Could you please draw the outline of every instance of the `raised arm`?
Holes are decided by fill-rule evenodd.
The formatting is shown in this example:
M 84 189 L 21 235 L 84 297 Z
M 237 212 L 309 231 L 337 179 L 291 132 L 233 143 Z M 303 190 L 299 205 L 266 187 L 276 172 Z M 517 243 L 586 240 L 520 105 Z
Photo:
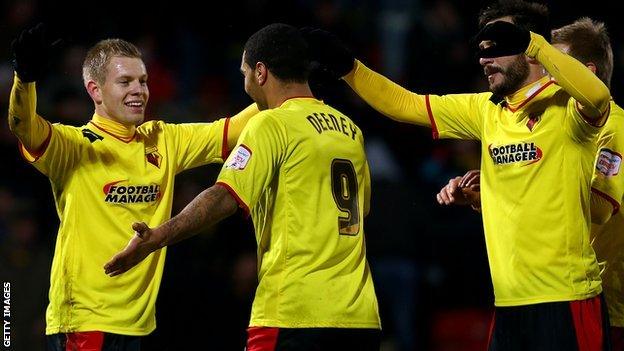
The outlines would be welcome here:
M 35 82 L 43 76 L 45 69 L 45 63 L 49 52 L 55 44 L 47 37 L 45 27 L 40 24 L 35 27 L 21 32 L 20 36 L 12 42 L 13 62 L 15 73 L 13 85 L 10 96 L 9 105 L 8 121 L 10 129 L 18 138 L 27 151 L 34 156 L 43 151 L 50 136 L 51 128 L 50 124 L 36 113 L 36 106 L 37 102 Z
M 36 113 L 36 100 L 35 82 L 24 83 L 16 73 L 10 96 L 8 118 L 9 127 L 13 134 L 15 134 L 25 148 L 31 155 L 36 156 L 42 153 L 51 132 L 51 128 L 50 124 Z
M 230 216 L 236 211 L 238 204 L 225 187 L 217 183 L 194 198 L 180 213 L 156 228 L 150 228 L 144 223 L 134 223 L 132 227 L 136 233 L 124 250 L 114 256 L 104 267 L 105 273 L 111 276 L 115 276 L 125 272 L 139 263 L 154 251 L 191 237 L 203 229 L 209 227 Z
M 531 33 L 531 40 L 526 52 L 527 56 L 537 59 L 564 90 L 570 94 L 578 103 L 579 111 L 586 117 L 599 123 L 608 110 L 610 98 L 610 92 L 607 86 L 590 70 L 582 63 L 572 57 L 562 52 L 548 43 L 541 35 Z
M 606 117 L 610 99 L 610 92 L 604 83 L 582 63 L 562 52 L 548 43 L 545 38 L 538 34 L 529 31 L 506 21 L 494 21 L 487 25 L 476 35 L 475 42 L 489 41 L 496 44 L 480 51 L 480 57 L 495 57 L 520 54 L 522 53 L 538 61 L 566 92 L 570 94 L 578 103 L 578 109 L 586 118 L 598 124 Z

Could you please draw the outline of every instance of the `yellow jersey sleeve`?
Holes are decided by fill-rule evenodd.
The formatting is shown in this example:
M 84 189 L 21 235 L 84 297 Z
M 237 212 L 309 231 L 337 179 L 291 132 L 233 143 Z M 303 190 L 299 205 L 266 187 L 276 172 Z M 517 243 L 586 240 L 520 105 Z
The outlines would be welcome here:
M 283 160 L 283 155 L 287 145 L 287 133 L 283 125 L 267 112 L 260 114 L 251 120 L 243 131 L 235 148 L 226 161 L 218 177 L 217 182 L 226 186 L 238 200 L 241 207 L 248 213 L 256 204 L 264 191 L 273 179 L 276 170 Z
M 624 176 L 622 168 L 622 155 L 624 155 L 624 110 L 618 106 L 612 103 L 610 115 L 605 125 L 598 138 L 598 148 L 592 182 L 592 189 L 597 192 L 611 203 L 615 212 L 617 212 L 624 196 Z
M 369 105 L 379 112 L 392 119 L 403 122 L 427 126 L 431 125 L 428 113 L 425 107 L 425 96 L 411 92 L 378 73 L 372 70 L 356 59 L 353 70 L 343 78 L 358 95 Z
M 570 94 L 575 100 L 583 106 L 589 108 L 592 112 L 593 117 L 587 118 L 594 124 L 602 124 L 604 118 L 604 114 L 608 111 L 610 96 L 609 90 L 601 80 L 582 63 L 570 56 L 563 53 L 559 50 L 548 43 L 545 38 L 535 33 L 531 33 L 531 41 L 525 53 L 530 57 L 537 59 L 564 90 Z
M 43 153 L 51 135 L 51 129 L 50 124 L 36 113 L 36 106 L 37 100 L 35 83 L 22 83 L 16 74 L 14 80 L 10 95 L 8 117 L 10 129 L 18 138 L 25 149 L 31 154 L 36 157 Z
M 251 118 L 257 114 L 260 111 L 255 103 L 250 105 L 235 115 L 230 118 L 228 123 L 227 130 L 227 150 L 224 154 L 229 155 L 229 153 L 234 147 L 237 143 L 239 137 L 242 131 Z
M 563 127 L 565 128 L 566 132 L 573 141 L 577 143 L 595 143 L 598 135 L 603 127 L 596 126 L 585 116 L 579 111 L 576 100 L 570 97 L 566 93 L 562 91 L 561 97 L 568 100 L 561 102 L 567 104 L 567 112 Z
M 444 137 L 449 138 L 480 139 L 481 133 L 481 117 L 480 108 L 477 104 L 482 102 L 481 94 L 460 94 L 439 96 L 431 95 L 421 95 L 410 91 L 393 82 L 380 74 L 373 71 L 356 59 L 354 69 L 343 78 L 358 95 L 368 104 L 379 112 L 395 120 L 420 125 L 431 127 L 433 138 Z
M 26 160 L 32 163 L 35 168 L 45 175 L 48 176 L 53 183 L 63 182 L 65 178 L 71 176 L 81 157 L 81 150 L 84 138 L 81 133 L 79 128 L 54 123 L 51 127 L 50 137 L 45 148 L 41 154 L 32 154 L 22 146 L 19 148 Z
M 481 94 L 451 94 L 439 96 L 433 95 L 426 95 L 426 102 L 427 110 L 431 120 L 432 131 L 434 139 L 441 138 L 475 139 L 480 140 L 482 136 L 484 112 L 483 109 L 484 104 L 488 103 L 495 107 L 494 103 L 488 101 L 490 94 L 485 93 Z
M 226 156 L 227 150 L 227 138 L 226 138 L 228 119 L 224 118 L 210 123 L 194 123 L 172 124 L 165 123 L 163 128 L 166 128 L 166 135 L 170 138 L 173 147 L 172 151 L 176 153 L 176 173 L 209 163 L 221 163 Z

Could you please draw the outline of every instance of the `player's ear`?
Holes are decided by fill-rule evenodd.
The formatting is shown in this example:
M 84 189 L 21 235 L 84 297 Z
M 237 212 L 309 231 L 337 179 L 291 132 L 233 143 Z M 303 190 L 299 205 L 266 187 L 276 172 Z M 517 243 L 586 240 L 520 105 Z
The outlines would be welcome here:
M 256 65 L 254 73 L 257 84 L 260 86 L 264 85 L 266 83 L 268 76 L 268 70 L 267 66 L 263 63 L 259 61 Z
M 595 75 L 597 70 L 597 69 L 596 65 L 592 62 L 587 62 L 586 65 Z
M 99 86 L 95 81 L 91 80 L 90 79 L 87 83 L 86 81 L 85 87 L 88 93 L 92 99 L 96 104 L 101 104 L 102 102 L 102 95 L 101 90 Z

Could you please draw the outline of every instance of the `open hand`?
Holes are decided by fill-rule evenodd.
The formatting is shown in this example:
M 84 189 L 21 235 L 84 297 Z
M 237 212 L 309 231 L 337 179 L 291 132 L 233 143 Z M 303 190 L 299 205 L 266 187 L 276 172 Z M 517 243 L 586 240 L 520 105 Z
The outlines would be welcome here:
M 152 229 L 142 222 L 137 222 L 132 225 L 135 234 L 124 249 L 113 257 L 109 262 L 105 264 L 104 269 L 106 274 L 112 277 L 124 273 L 142 261 L 151 253 L 159 248 L 159 245 L 155 242 Z

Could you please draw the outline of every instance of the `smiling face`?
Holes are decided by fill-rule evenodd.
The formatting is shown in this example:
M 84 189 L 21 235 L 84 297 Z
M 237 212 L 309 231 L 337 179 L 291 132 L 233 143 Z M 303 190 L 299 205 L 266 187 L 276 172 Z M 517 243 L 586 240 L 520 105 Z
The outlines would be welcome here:
M 149 91 L 147 85 L 147 74 L 145 66 L 141 58 L 121 57 L 116 57 L 111 58 L 107 65 L 106 74 L 104 81 L 99 83 L 94 81 L 88 81 L 87 88 L 89 92 L 96 104 L 96 111 L 98 114 L 128 126 L 141 124 L 144 119 L 144 115 L 149 95 Z

